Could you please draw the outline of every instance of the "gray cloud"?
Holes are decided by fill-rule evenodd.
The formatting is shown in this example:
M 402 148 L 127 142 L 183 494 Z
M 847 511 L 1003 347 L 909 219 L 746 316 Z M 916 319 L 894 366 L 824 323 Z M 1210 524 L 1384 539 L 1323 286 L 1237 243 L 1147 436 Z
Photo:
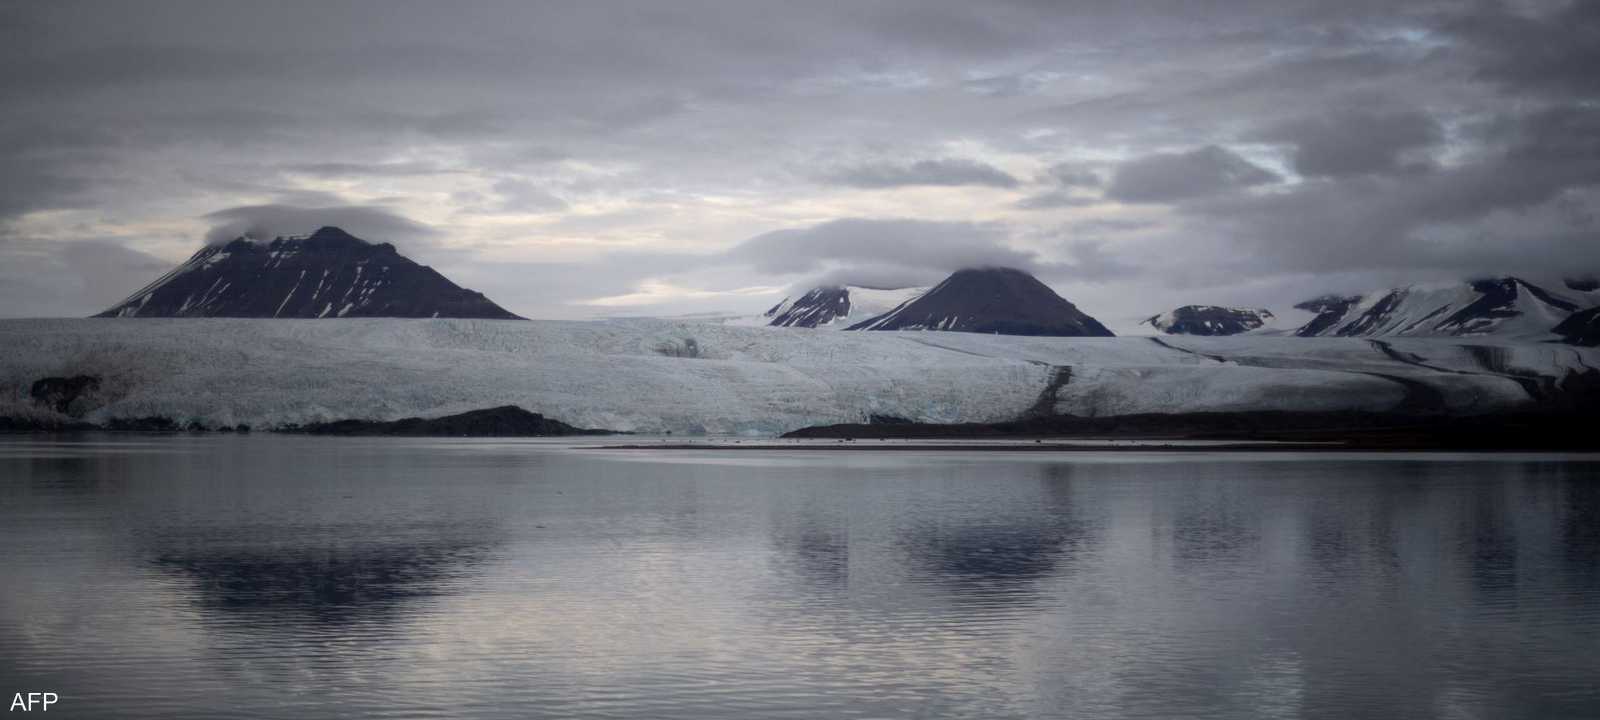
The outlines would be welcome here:
M 95 239 L 60 242 L 14 237 L 0 238 L 0 307 L 6 308 L 6 315 L 14 317 L 59 316 L 84 316 L 99 312 L 123 299 L 129 291 L 146 283 L 171 267 L 170 262 L 127 247 L 115 240 Z
M 1047 169 L 1045 175 L 1047 180 L 1052 181 L 1063 187 L 1074 188 L 1099 188 L 1102 184 L 1102 179 L 1095 171 L 1078 163 L 1058 163 Z
M 1426 157 L 1407 157 L 1408 152 L 1429 148 L 1442 140 L 1442 132 L 1437 122 L 1425 113 L 1413 110 L 1379 111 L 1358 109 L 1331 115 L 1322 115 L 1290 121 L 1262 133 L 1265 139 L 1293 145 L 1293 165 L 1296 172 L 1304 176 L 1343 176 L 1370 173 L 1395 173 L 1407 165 L 1414 170 L 1431 166 Z
M 992 265 L 1028 268 L 1036 263 L 1036 255 L 1007 247 L 1005 228 L 996 225 L 960 222 L 937 222 L 903 219 L 843 219 L 803 228 L 783 230 L 762 234 L 737 245 L 726 254 L 728 259 L 747 264 L 759 271 L 774 274 L 808 273 L 824 269 L 831 262 L 856 263 L 950 272 L 959 268 Z
M 1270 267 L 1300 271 L 1377 271 L 1401 267 L 1466 275 L 1517 273 L 1560 273 L 1600 266 L 1600 244 L 1592 241 L 1597 228 L 1592 210 L 1600 180 L 1600 110 L 1576 105 L 1508 115 L 1493 121 L 1485 132 L 1495 143 L 1470 160 L 1420 176 L 1361 176 L 1301 184 L 1289 192 L 1253 197 L 1222 198 L 1189 208 L 1194 214 L 1223 228 L 1224 233 L 1247 245 L 1249 254 Z
M 97 170 L 106 164 L 117 144 L 117 138 L 95 129 L 76 127 L 69 123 L 0 123 L 0 221 L 27 211 L 74 207 L 93 201 L 89 191 L 93 185 Z
M 1131 160 L 1117 167 L 1107 191 L 1108 197 L 1131 203 L 1163 203 L 1221 194 L 1240 189 L 1275 181 L 1279 178 L 1275 173 L 1255 165 L 1234 153 L 1216 145 L 1210 145 L 1187 152 L 1154 154 Z
M 1020 200 L 1015 204 L 1019 208 L 1029 210 L 1043 210 L 1074 207 L 1080 207 L 1094 204 L 1099 201 L 1093 198 L 1076 195 L 1066 191 L 1053 190 L 1029 196 Z
M 1582 0 L 1576 0 L 1559 6 L 1557 10 L 1542 14 L 1517 13 L 1501 3 L 1483 3 L 1473 12 L 1451 17 L 1440 30 L 1460 40 L 1455 50 L 1472 56 L 1479 76 L 1500 84 L 1514 92 L 1534 90 L 1563 97 L 1600 95 L 1600 77 L 1593 68 L 1600 67 L 1600 5 Z
M 1147 220 L 1112 218 L 1091 218 L 1084 220 L 1076 221 L 1067 225 L 1066 230 L 1075 235 L 1106 235 L 1147 230 L 1159 226 L 1155 222 Z
M 1020 73 L 976 78 L 965 81 L 961 87 L 969 92 L 992 97 L 1010 97 L 1033 94 L 1045 87 L 1051 81 L 1047 74 L 1035 73 Z
M 879 163 L 858 165 L 824 173 L 820 178 L 829 183 L 861 188 L 886 188 L 908 186 L 983 186 L 1003 188 L 1016 187 L 1019 183 L 1016 178 L 986 163 L 959 158 L 916 161 L 909 164 Z
M 369 242 L 389 242 L 404 250 L 414 250 L 437 236 L 437 231 L 384 208 L 369 206 L 337 206 L 309 207 L 277 204 L 229 207 L 207 214 L 204 218 L 215 223 L 204 239 L 209 244 L 224 243 L 244 235 L 263 240 L 281 236 L 308 234 L 323 226 L 337 226 Z
M 503 179 L 493 184 L 493 189 L 500 199 L 493 209 L 497 212 L 528 213 L 539 213 L 563 210 L 568 207 L 567 202 L 534 183 L 518 179 Z
M 489 3 L 467 14 L 447 5 L 344 2 L 317 6 L 165 0 L 156 3 L 44 2 L 0 6 L 0 183 L 0 233 L 12 239 L 0 294 L 58 298 L 64 314 L 94 310 L 34 287 L 37 276 L 78 288 L 64 247 L 89 240 L 174 262 L 181 235 L 205 233 L 194 218 L 229 207 L 205 223 L 278 235 L 334 224 L 434 256 L 441 270 L 527 316 L 581 315 L 572 299 L 628 291 L 638 279 L 665 276 L 686 287 L 740 288 L 856 269 L 862 276 L 933 276 L 959 263 L 1008 262 L 1072 283 L 1110 317 L 1195 301 L 1186 292 L 1268 306 L 1229 287 L 1288 293 L 1316 286 L 1582 265 L 1593 260 L 1597 198 L 1600 7 L 1591 2 L 1231 0 L 1051 3 L 890 0 L 870 3 L 682 2 L 669 5 Z M 949 187 L 951 202 L 928 207 L 924 195 L 876 190 L 911 186 Z M 1084 224 L 1097 219 L 1148 223 L 1130 231 Z M 1052 168 L 1024 179 L 1000 168 Z M 1299 176 L 1273 185 L 1279 166 Z
M 286 165 L 284 169 L 290 172 L 325 177 L 403 177 L 434 175 L 456 172 L 433 163 L 417 162 L 387 162 L 367 163 L 345 162 L 315 162 Z

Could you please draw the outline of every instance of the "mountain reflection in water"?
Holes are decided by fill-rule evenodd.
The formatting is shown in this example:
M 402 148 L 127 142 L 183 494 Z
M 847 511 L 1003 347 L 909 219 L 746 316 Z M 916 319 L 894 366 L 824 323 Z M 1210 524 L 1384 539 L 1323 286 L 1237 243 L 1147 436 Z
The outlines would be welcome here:
M 124 436 L 53 442 L 25 438 L 0 441 L 0 573 L 0 677 L 60 693 L 64 717 L 644 717 L 903 716 L 954 717 L 1578 717 L 1600 714 L 1591 663 L 1600 646 L 1600 465 L 1581 457 L 1141 453 L 991 454 L 628 452 L 568 448 L 571 443 L 318 438 Z

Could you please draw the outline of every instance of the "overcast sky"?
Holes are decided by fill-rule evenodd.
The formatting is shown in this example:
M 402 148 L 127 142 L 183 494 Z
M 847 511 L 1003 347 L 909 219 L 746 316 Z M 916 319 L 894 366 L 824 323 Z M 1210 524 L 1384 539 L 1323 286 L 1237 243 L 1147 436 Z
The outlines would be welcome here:
M 553 318 L 764 310 L 791 289 L 820 281 L 927 284 L 967 264 L 1025 267 L 1115 330 L 1181 303 L 1285 307 L 1320 292 L 1370 290 L 1399 283 L 1511 273 L 1545 277 L 1600 271 L 1600 2 L 1447 3 L 1375 1 L 801 2 L 335 3 L 51 2 L 0 4 L 0 316 L 85 315 L 106 308 L 213 239 L 245 231 L 289 235 L 330 223 L 400 250 L 525 316 Z

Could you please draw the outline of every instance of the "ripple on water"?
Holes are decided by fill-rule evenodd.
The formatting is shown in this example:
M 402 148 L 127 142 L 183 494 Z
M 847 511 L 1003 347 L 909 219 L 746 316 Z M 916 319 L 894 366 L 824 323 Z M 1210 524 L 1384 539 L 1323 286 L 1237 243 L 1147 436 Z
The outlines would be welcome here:
M 0 675 L 62 693 L 62 708 L 83 716 L 166 718 L 255 717 L 1094 717 L 1535 717 L 1600 715 L 1591 662 L 1600 646 L 1600 465 L 1567 459 L 1204 455 L 1189 463 L 1113 454 L 1061 458 L 850 453 L 665 455 L 574 452 L 553 444 L 339 441 L 262 438 L 0 443 L 0 658 Z

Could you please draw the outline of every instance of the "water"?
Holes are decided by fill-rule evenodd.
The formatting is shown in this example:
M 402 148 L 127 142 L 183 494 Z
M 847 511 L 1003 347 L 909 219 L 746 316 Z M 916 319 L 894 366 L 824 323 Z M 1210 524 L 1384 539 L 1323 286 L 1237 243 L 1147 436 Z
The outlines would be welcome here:
M 155 718 L 516 717 L 748 718 L 763 717 L 1311 717 L 1506 718 L 1600 717 L 1600 463 L 1581 457 L 1189 453 L 932 453 L 571 450 L 568 443 L 257 437 L 108 438 L 66 443 L 0 439 L 0 692 L 51 691 L 61 695 L 50 716 Z

